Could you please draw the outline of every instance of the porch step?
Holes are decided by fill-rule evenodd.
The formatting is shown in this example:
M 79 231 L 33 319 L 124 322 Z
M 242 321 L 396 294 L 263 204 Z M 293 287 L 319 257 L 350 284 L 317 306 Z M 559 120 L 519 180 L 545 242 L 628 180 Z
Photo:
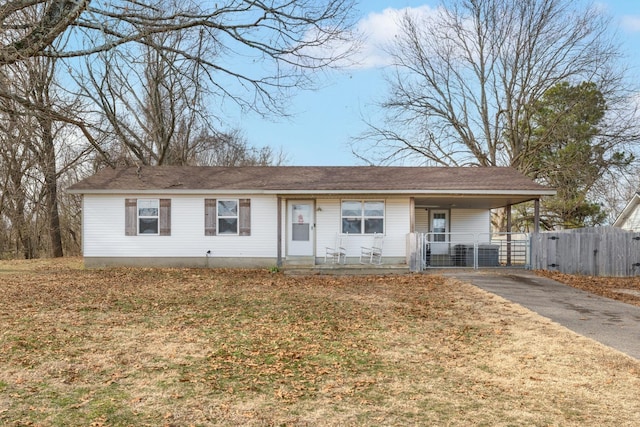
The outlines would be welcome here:
M 410 272 L 409 266 L 405 264 L 384 264 L 380 265 L 362 264 L 319 264 L 321 265 L 285 267 L 284 274 L 289 275 L 381 275 L 406 274 Z
M 307 257 L 295 256 L 297 257 L 289 257 L 284 260 L 284 267 L 298 266 L 305 267 L 313 267 L 315 263 L 315 257 L 311 256 Z

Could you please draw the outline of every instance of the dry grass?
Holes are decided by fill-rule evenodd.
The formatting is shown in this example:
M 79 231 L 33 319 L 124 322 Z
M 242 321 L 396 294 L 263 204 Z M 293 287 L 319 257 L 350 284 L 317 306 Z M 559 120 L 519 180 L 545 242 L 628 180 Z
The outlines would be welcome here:
M 429 275 L 386 277 L 290 277 L 257 270 L 118 269 L 82 270 L 79 260 L 0 263 L 0 423 L 6 425 L 178 426 L 203 425 L 540 425 L 640 425 L 640 363 L 588 339 L 580 337 L 516 305 L 457 281 Z

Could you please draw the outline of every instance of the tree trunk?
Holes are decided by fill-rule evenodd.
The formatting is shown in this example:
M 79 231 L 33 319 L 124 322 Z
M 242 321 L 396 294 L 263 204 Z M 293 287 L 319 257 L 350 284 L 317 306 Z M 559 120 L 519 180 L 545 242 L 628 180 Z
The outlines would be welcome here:
M 30 259 L 34 258 L 34 249 L 32 243 L 30 229 L 27 219 L 25 217 L 26 196 L 22 187 L 22 173 L 17 169 L 11 171 L 9 176 L 11 181 L 11 185 L 15 193 L 13 199 L 13 209 L 10 210 L 11 221 L 14 226 L 17 233 L 16 240 L 16 253 L 22 252 L 23 259 Z
M 51 244 L 52 257 L 63 257 L 63 251 L 59 212 L 57 200 L 57 172 L 54 140 L 52 130 L 52 121 L 47 118 L 40 120 L 43 138 L 42 168 L 44 176 L 44 186 L 46 209 L 49 225 L 49 233 Z

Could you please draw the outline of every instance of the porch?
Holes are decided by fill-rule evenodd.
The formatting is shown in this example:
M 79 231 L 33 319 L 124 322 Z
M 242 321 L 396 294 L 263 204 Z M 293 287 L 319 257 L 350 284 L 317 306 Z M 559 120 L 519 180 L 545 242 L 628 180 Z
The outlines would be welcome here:
M 492 268 L 531 269 L 531 235 L 526 233 L 410 233 L 407 236 L 407 255 L 406 260 L 382 257 L 382 264 L 360 264 L 357 258 L 348 258 L 342 263 L 327 262 L 311 257 L 287 261 L 284 266 L 284 274 L 299 275 L 319 274 L 336 275 L 384 275 L 413 273 L 437 269 L 487 269 Z

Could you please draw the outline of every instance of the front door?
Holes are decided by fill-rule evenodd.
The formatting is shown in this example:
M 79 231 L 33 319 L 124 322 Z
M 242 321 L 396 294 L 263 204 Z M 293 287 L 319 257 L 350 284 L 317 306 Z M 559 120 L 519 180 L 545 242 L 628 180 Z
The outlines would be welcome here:
M 431 254 L 437 255 L 438 254 L 449 254 L 449 230 L 448 211 L 444 210 L 432 210 L 430 216 L 431 221 L 430 228 Z
M 314 256 L 314 202 L 311 200 L 300 200 L 298 201 L 288 201 L 288 256 Z

